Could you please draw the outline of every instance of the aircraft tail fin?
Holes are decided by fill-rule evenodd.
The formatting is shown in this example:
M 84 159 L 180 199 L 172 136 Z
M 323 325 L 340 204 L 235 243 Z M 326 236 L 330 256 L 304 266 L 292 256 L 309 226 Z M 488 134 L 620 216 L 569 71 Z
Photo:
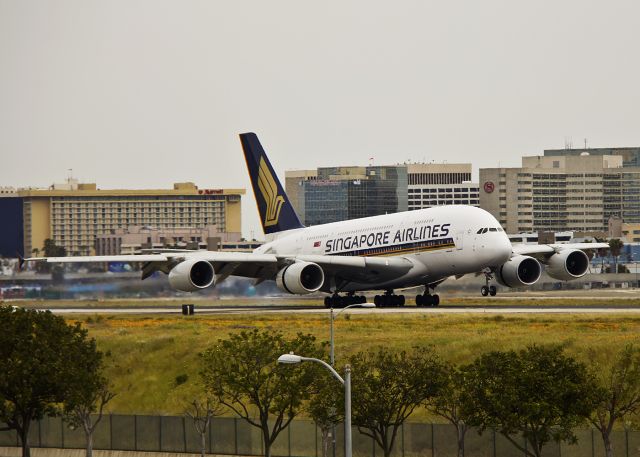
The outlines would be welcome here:
M 255 133 L 242 133 L 240 137 L 253 189 L 260 215 L 262 225 L 265 235 L 304 227 L 294 210 L 266 155 Z

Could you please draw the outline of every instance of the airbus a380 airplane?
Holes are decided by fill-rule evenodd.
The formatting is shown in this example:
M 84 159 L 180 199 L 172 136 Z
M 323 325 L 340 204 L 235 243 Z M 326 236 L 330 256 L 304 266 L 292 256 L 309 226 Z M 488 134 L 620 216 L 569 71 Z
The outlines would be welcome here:
M 306 227 L 301 224 L 280 183 L 255 133 L 245 133 L 240 136 L 264 231 L 269 241 L 251 253 L 231 253 L 208 251 L 175 251 L 138 255 L 32 258 L 25 261 L 68 262 L 144 262 L 142 280 L 159 270 L 168 274 L 170 284 L 177 290 L 194 291 L 214 286 L 231 275 L 255 278 L 257 283 L 267 280 L 275 280 L 278 287 L 291 294 L 306 294 L 318 291 L 326 292 L 325 305 L 338 307 L 364 302 L 365 298 L 356 293 L 373 290 L 384 290 L 385 294 L 374 297 L 377 306 L 403 306 L 406 297 L 394 294 L 394 290 L 425 285 L 425 293 L 416 297 L 417 306 L 438 306 L 439 296 L 430 292 L 440 283 L 451 276 L 460 277 L 469 273 L 484 274 L 486 283 L 481 289 L 482 295 L 496 295 L 496 288 L 489 283 L 494 278 L 500 284 L 510 287 L 530 286 L 538 280 L 544 267 L 551 278 L 569 280 L 584 276 L 590 262 L 584 250 L 609 247 L 604 243 L 529 245 L 512 245 L 497 220 L 489 213 L 479 208 L 459 205 L 439 207 Z

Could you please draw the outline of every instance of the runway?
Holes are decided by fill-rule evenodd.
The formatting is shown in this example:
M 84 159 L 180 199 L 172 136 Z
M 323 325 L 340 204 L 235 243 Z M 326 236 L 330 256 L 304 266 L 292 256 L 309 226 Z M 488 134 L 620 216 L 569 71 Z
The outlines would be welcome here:
M 478 314 L 613 314 L 623 314 L 640 315 L 640 307 L 611 307 L 569 306 L 565 307 L 535 306 L 528 305 L 520 307 L 508 306 L 492 306 L 488 307 L 480 305 L 476 306 L 443 306 L 432 308 L 419 308 L 414 306 L 397 308 L 380 308 L 362 309 L 352 308 L 345 311 L 345 313 L 362 314 Z M 325 314 L 330 311 L 323 307 L 267 306 L 203 307 L 195 307 L 195 314 L 213 315 L 254 314 Z M 166 315 L 181 314 L 181 308 L 161 308 L 65 308 L 49 309 L 55 314 L 69 315 L 74 314 L 161 314 Z M 341 310 L 335 308 L 335 313 Z

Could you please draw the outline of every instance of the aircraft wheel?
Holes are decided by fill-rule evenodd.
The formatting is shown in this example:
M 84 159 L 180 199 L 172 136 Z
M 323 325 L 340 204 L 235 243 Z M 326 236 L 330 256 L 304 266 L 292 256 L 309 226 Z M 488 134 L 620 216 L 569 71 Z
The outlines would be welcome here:
M 400 295 L 399 298 L 399 306 L 401 306 L 401 307 L 405 306 L 405 297 L 404 295 Z
M 416 305 L 418 307 L 422 307 L 424 303 L 423 302 L 423 296 L 421 295 L 417 295 L 415 299 Z
M 381 297 L 378 295 L 377 294 L 374 298 L 374 304 L 379 307 L 382 306 Z
M 361 297 L 360 295 L 360 304 L 363 304 L 367 302 L 367 300 L 366 296 L 362 295 Z
M 327 296 L 325 297 L 324 298 L 324 304 L 325 308 L 330 308 L 331 306 L 331 296 Z
M 432 296 L 432 306 L 439 306 L 440 301 L 439 297 L 440 296 L 436 294 Z
M 491 296 L 495 296 L 497 294 L 497 290 L 496 286 L 493 286 L 493 285 L 489 287 L 489 295 Z
M 481 295 L 483 296 L 487 296 L 489 293 L 489 289 L 487 285 L 481 287 Z

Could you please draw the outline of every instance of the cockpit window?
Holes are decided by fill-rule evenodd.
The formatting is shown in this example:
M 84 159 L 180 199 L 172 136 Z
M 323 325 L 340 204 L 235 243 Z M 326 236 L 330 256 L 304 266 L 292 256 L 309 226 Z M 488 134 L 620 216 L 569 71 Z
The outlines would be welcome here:
M 488 228 L 484 227 L 486 228 L 480 228 L 477 232 L 477 234 L 484 234 L 488 232 L 488 231 L 493 232 L 501 232 L 505 231 L 501 228 L 497 228 L 493 227 L 492 228 Z

